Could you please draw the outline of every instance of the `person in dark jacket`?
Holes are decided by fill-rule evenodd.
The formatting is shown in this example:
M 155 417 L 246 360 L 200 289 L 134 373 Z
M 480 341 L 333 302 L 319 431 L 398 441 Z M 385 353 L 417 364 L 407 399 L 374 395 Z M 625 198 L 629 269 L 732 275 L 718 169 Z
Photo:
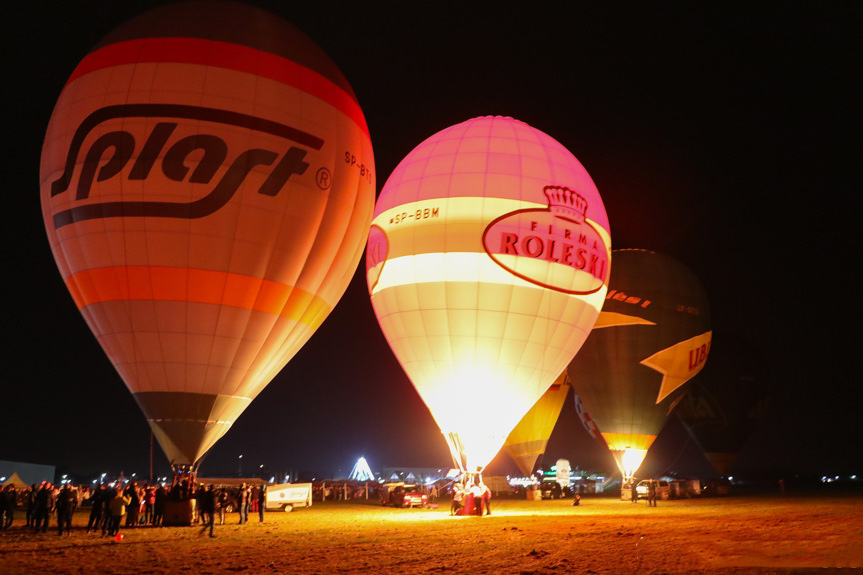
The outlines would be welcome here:
M 153 523 L 154 526 L 161 526 L 163 521 L 166 504 L 169 495 L 167 490 L 164 485 L 160 485 L 155 492 Z
M 67 535 L 71 535 L 72 518 L 77 505 L 77 496 L 69 484 L 65 484 L 58 495 L 56 502 L 56 507 L 58 527 L 58 536 L 63 536 L 64 530 Z
M 35 499 L 38 492 L 38 487 L 35 483 L 24 493 L 24 503 L 26 507 L 25 511 L 26 521 L 26 527 L 33 527 L 35 520 Z
M 92 494 L 90 498 L 91 505 L 91 509 L 87 527 L 87 534 L 94 530 L 98 531 L 102 526 L 103 521 L 107 518 L 107 507 L 109 494 L 104 484 L 100 484 Z
M 4 490 L 0 491 L 0 530 L 7 528 L 7 518 L 12 512 L 11 510 L 7 510 L 8 505 L 8 501 L 5 488 Z
M 648 485 L 648 506 L 652 507 L 656 507 L 657 493 L 657 486 L 656 481 L 651 479 Z
M 132 481 L 127 487 L 124 494 L 130 498 L 130 502 L 127 507 L 127 513 L 125 523 L 126 527 L 133 527 L 137 526 L 141 500 L 138 486 L 136 482 Z
M 266 505 L 266 499 L 267 487 L 265 484 L 260 486 L 258 493 L 258 504 L 259 522 L 264 522 L 264 518 Z
M 46 482 L 41 487 L 36 494 L 34 501 L 34 529 L 37 533 L 41 530 L 44 534 L 46 532 L 49 524 L 50 514 L 54 511 L 55 505 L 55 499 L 52 485 Z
M 201 531 L 202 535 L 208 528 L 210 537 L 215 537 L 214 532 L 216 497 L 212 483 L 205 488 L 199 491 L 198 503 L 200 507 L 201 514 L 204 521 L 204 525 Z

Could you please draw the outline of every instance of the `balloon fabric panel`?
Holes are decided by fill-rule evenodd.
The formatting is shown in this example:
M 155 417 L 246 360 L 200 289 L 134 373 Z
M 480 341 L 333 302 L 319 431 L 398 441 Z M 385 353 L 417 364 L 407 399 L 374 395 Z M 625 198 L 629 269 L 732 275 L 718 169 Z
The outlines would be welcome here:
M 527 476 L 531 475 L 539 457 L 544 454 L 550 437 L 554 429 L 570 389 L 568 378 L 565 370 L 527 413 L 510 433 L 505 443 L 505 449 L 515 461 L 523 475 Z

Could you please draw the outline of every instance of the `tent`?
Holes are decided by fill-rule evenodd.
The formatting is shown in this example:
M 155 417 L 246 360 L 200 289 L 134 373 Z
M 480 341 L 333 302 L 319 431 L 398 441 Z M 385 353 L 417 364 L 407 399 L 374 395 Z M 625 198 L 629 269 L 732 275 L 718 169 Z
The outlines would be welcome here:
M 20 478 L 17 473 L 14 473 L 9 477 L 1 484 L 4 489 L 9 485 L 14 485 L 17 490 L 27 489 L 30 486 Z

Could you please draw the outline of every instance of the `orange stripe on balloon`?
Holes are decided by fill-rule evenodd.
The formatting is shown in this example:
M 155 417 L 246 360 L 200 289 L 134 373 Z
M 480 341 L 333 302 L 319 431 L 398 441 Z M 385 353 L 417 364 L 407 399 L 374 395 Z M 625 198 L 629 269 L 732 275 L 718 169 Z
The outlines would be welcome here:
M 297 88 L 327 102 L 349 117 L 368 135 L 369 131 L 362 111 L 352 96 L 323 76 L 310 69 L 279 56 L 244 46 L 223 42 L 192 38 L 145 38 L 110 44 L 86 56 L 74 71 L 67 84 L 82 76 L 94 71 L 114 66 L 147 62 L 166 62 L 212 66 L 234 70 L 268 78 Z
M 75 273 L 66 279 L 66 284 L 79 309 L 93 304 L 114 301 L 180 301 L 228 306 L 264 312 L 289 318 L 314 327 L 319 326 L 330 310 L 330 305 L 314 294 L 298 288 L 269 280 L 238 274 L 208 270 L 153 266 L 118 266 L 85 270 Z

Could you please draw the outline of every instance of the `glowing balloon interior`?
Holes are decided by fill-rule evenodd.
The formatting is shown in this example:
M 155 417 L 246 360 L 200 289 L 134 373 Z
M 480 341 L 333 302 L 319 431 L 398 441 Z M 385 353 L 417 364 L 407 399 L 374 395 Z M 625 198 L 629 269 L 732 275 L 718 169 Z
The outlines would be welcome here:
M 582 349 L 567 368 L 574 389 L 591 421 L 599 430 L 626 479 L 636 472 L 671 411 L 686 393 L 685 383 L 705 366 L 712 338 L 708 300 L 700 283 L 691 272 L 673 258 L 644 250 L 615 250 L 614 268 L 604 306 L 593 331 Z
M 188 2 L 155 9 L 115 30 L 79 63 L 58 99 L 44 141 L 40 178 L 44 221 L 56 263 L 81 313 L 137 401 L 171 463 L 193 466 L 227 430 L 251 401 L 312 335 L 341 297 L 361 257 L 373 209 L 375 183 L 371 143 L 363 114 L 347 81 L 319 47 L 291 25 L 257 8 L 228 2 Z
M 367 249 L 367 277 L 371 300 L 380 326 L 398 360 L 441 428 L 458 466 L 467 471 L 482 469 L 497 454 L 512 429 L 565 368 L 590 331 L 604 299 L 610 263 L 610 235 L 606 214 L 596 187 L 579 161 L 553 138 L 513 118 L 487 117 L 472 119 L 439 132 L 416 147 L 394 170 L 378 198 Z

